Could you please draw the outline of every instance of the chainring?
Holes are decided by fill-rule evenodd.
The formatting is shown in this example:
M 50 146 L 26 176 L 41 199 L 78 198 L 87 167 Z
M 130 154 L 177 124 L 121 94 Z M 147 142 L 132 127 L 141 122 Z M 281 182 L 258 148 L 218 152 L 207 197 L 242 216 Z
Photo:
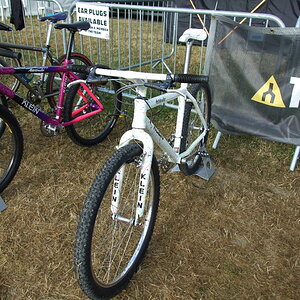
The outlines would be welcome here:
M 47 137 L 52 137 L 58 135 L 62 133 L 64 127 L 60 125 L 56 126 L 56 125 L 46 123 L 45 121 L 41 120 L 40 125 L 40 129 L 43 135 Z M 56 115 L 55 110 L 56 109 L 52 109 L 48 114 L 48 116 L 54 119 Z
M 166 153 L 164 153 L 158 160 L 158 164 L 160 169 L 163 173 L 167 173 L 169 170 L 173 168 L 174 164 L 173 162 L 168 161 L 168 157 Z M 174 135 L 171 135 L 169 139 L 167 140 L 172 147 L 174 144 Z
M 42 99 L 36 95 L 35 95 L 33 91 L 34 91 L 39 95 L 41 95 L 41 91 L 39 87 L 36 86 L 31 89 L 33 90 L 29 90 L 27 94 L 27 100 L 36 105 L 41 103 L 41 101 Z

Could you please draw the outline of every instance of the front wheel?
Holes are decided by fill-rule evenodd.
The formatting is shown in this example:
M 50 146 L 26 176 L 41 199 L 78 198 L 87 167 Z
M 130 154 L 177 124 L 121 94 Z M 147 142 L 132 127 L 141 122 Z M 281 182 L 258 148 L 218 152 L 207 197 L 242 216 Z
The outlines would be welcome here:
M 20 165 L 23 152 L 23 137 L 22 132 L 20 126 L 18 122 L 12 113 L 4 106 L 0 104 L 0 151 L 1 155 L 0 164 L 0 193 L 7 187 L 14 177 Z
M 183 121 L 182 136 L 180 148 L 181 153 L 185 151 L 191 144 L 203 131 L 204 127 L 198 114 L 195 113 L 193 103 L 188 101 L 185 105 L 185 109 Z M 190 92 L 194 97 L 197 101 L 209 129 L 210 124 L 211 112 L 211 100 L 209 86 L 205 83 L 201 83 L 190 86 Z M 178 166 L 181 171 L 188 175 L 194 174 L 197 170 L 202 162 L 202 157 L 198 147 L 196 147 L 189 156 L 185 157 L 186 162 Z M 208 137 L 208 132 L 202 141 L 201 140 L 200 146 L 205 145 Z
M 77 144 L 83 146 L 93 146 L 103 141 L 113 129 L 120 115 L 122 98 L 122 94 L 118 92 L 120 84 L 115 81 L 100 86 L 97 84 L 79 84 L 71 87 L 66 97 L 64 112 L 64 121 L 67 122 L 77 119 L 78 121 L 70 125 L 66 126 L 66 131 L 69 137 Z M 98 110 L 100 109 L 99 103 L 87 92 L 86 87 L 88 88 L 97 99 L 103 107 L 102 111 Z M 104 66 L 100 66 L 103 68 L 108 68 Z
M 134 224 L 141 170 L 141 162 L 143 158 L 143 150 L 139 144 L 130 144 L 119 149 L 109 158 L 95 179 L 86 198 L 82 212 L 80 216 L 75 243 L 75 268 L 79 284 L 84 293 L 92 299 L 105 299 L 113 297 L 124 289 L 140 264 L 148 246 L 153 230 L 157 213 L 159 198 L 159 174 L 157 160 L 153 157 L 148 188 L 146 192 L 146 199 L 144 216 L 139 218 L 139 224 Z M 116 184 L 120 189 L 119 196 L 118 213 L 113 216 L 111 207 L 116 191 Z M 124 170 L 123 182 L 120 183 L 120 169 Z

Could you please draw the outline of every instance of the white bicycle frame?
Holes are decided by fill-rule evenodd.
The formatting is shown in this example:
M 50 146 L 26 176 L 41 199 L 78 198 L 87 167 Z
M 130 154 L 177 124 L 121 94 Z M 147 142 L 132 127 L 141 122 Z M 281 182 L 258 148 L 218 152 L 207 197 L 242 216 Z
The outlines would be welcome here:
M 149 99 L 146 98 L 147 88 L 142 85 L 150 81 L 166 81 L 169 75 L 163 74 L 116 70 L 96 68 L 94 74 L 117 78 L 122 78 L 137 84 L 141 84 L 136 89 L 138 96 L 134 101 L 134 112 L 132 124 L 132 129 L 124 133 L 121 138 L 118 149 L 132 142 L 142 143 L 143 147 L 143 151 L 142 160 L 140 164 L 141 171 L 140 176 L 135 217 L 135 220 L 128 219 L 118 214 L 118 210 L 123 180 L 125 166 L 122 167 L 115 176 L 113 185 L 111 209 L 113 218 L 139 226 L 139 220 L 144 214 L 144 208 L 149 181 L 154 149 L 154 142 L 167 156 L 169 161 L 177 164 L 184 163 L 184 158 L 190 155 L 195 148 L 199 145 L 201 141 L 206 135 L 208 131 L 208 126 L 197 100 L 188 92 L 186 83 L 182 84 L 179 89 L 171 89 L 160 95 Z M 167 104 L 177 99 L 178 101 L 176 126 L 175 131 L 174 146 L 171 146 L 147 116 L 147 111 L 158 106 Z M 183 120 L 186 102 L 192 102 L 194 106 L 192 112 L 198 114 L 203 126 L 203 131 L 189 146 L 184 152 L 179 154 L 182 135 Z M 180 38 L 179 41 L 187 43 L 187 48 L 184 72 L 186 74 L 188 70 L 190 51 L 192 43 L 188 45 L 189 40 L 204 40 L 207 34 L 201 29 L 193 29 L 189 28 Z M 72 85 L 81 81 L 71 83 Z
M 154 144 L 157 144 L 160 149 L 167 155 L 169 161 L 178 164 L 184 162 L 184 158 L 190 154 L 206 135 L 208 130 L 208 126 L 198 103 L 196 99 L 191 95 L 187 89 L 187 84 L 181 84 L 180 89 L 170 89 L 165 93 L 149 99 L 146 99 L 147 88 L 143 86 L 136 88 L 137 92 L 140 96 L 134 100 L 134 112 L 132 124 L 132 129 L 124 133 L 121 138 L 118 148 L 125 146 L 133 141 L 142 143 L 143 147 L 143 159 L 141 163 L 141 169 L 135 220 L 134 224 L 138 225 L 139 219 L 144 213 L 144 206 L 147 192 L 154 149 Z M 158 106 L 166 104 L 177 99 L 178 105 L 176 125 L 175 131 L 174 146 L 171 146 L 147 116 L 147 111 Z M 203 126 L 203 131 L 190 145 L 184 152 L 179 154 L 182 132 L 183 120 L 186 102 L 192 102 L 194 106 L 193 113 L 198 114 Z M 128 71 L 123 71 L 97 68 L 95 71 L 96 74 L 111 77 L 123 78 L 137 84 L 144 84 L 150 80 L 161 81 L 167 80 L 167 75 L 163 74 Z M 116 175 L 114 180 L 112 202 L 111 208 L 113 217 L 123 221 L 132 222 L 134 220 L 127 220 L 118 214 L 118 207 L 122 185 L 124 170 L 124 165 Z

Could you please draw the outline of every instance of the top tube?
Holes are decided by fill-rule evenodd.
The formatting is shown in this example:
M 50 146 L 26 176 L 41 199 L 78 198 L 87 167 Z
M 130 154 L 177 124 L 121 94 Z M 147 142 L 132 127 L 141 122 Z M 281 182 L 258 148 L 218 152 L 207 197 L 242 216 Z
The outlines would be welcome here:
M 21 73 L 44 73 L 63 72 L 67 72 L 68 70 L 66 66 L 37 66 L 31 67 L 32 66 L 28 67 L 0 67 L 0 75 L 23 74 Z
M 116 70 L 106 69 L 96 68 L 95 73 L 97 75 L 102 75 L 110 77 L 121 77 L 127 79 L 133 79 L 138 80 L 136 79 L 145 80 L 159 80 L 163 81 L 166 80 L 169 75 L 165 74 L 157 73 L 148 73 L 144 72 L 130 71 Z

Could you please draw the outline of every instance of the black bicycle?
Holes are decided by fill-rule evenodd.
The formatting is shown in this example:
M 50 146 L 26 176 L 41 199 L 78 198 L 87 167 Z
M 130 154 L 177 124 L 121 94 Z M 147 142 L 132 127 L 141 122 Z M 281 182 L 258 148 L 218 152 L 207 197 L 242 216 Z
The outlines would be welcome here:
M 50 65 L 54 66 L 59 65 L 63 65 L 67 55 L 73 64 L 91 66 L 92 62 L 88 57 L 78 52 L 72 52 L 64 54 L 58 58 L 54 57 L 51 50 L 51 34 L 55 24 L 60 21 L 64 21 L 67 17 L 66 11 L 53 14 L 40 18 L 40 21 L 48 23 L 47 27 L 46 42 L 44 47 L 40 47 L 17 44 L 0 42 L 0 66 L 6 67 L 10 66 L 15 67 L 22 67 L 22 53 L 11 49 L 26 50 L 41 53 L 42 57 L 42 66 Z M 21 84 L 25 86 L 28 91 L 27 94 L 27 100 L 35 104 L 39 104 L 43 99 L 47 99 L 52 109 L 56 106 L 56 96 L 58 95 L 62 74 L 60 73 L 35 73 L 40 76 L 34 76 L 34 74 L 23 74 L 14 74 L 14 77 L 7 75 L 2 75 L 1 82 L 7 86 L 15 92 L 16 92 Z M 0 23 L 0 30 L 8 30 L 8 26 L 6 24 Z M 68 49 L 72 49 L 74 44 L 74 40 L 72 40 L 72 44 L 68 45 Z M 11 26 L 9 30 L 12 30 Z

